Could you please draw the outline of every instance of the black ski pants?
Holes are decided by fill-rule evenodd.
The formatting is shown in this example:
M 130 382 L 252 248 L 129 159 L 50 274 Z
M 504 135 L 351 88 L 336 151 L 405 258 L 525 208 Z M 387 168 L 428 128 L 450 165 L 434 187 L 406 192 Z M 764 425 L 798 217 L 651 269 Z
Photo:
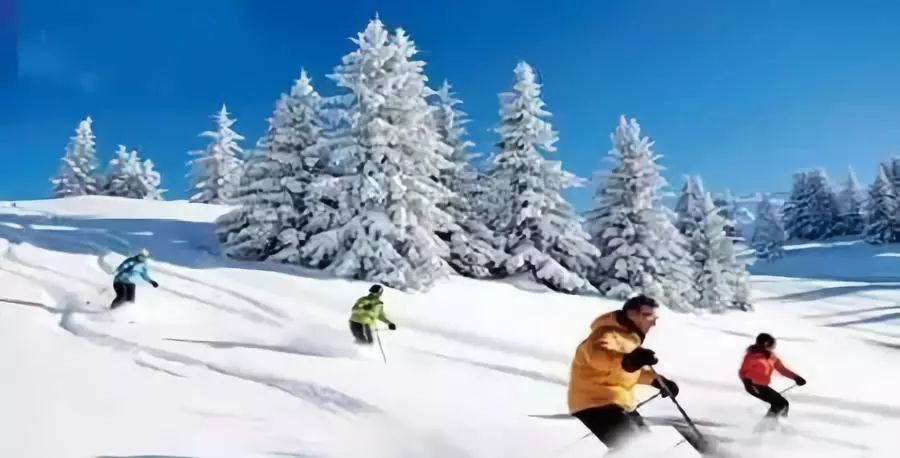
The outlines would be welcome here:
M 349 321 L 350 327 L 351 332 L 356 340 L 357 343 L 368 344 L 372 344 L 374 341 L 371 326 L 367 324 L 357 323 L 359 322 Z
M 113 287 L 116 295 L 109 308 L 113 309 L 125 302 L 135 302 L 136 284 L 130 283 L 114 282 Z
M 637 411 L 627 412 L 620 406 L 614 404 L 586 409 L 572 414 L 582 422 L 607 448 L 611 450 L 621 446 L 624 440 L 634 434 L 648 429 L 642 418 Z
M 753 396 L 761 400 L 770 404 L 770 409 L 766 416 L 787 416 L 789 408 L 789 403 L 780 393 L 768 386 L 764 385 L 756 385 L 748 380 L 744 382 L 746 391 Z

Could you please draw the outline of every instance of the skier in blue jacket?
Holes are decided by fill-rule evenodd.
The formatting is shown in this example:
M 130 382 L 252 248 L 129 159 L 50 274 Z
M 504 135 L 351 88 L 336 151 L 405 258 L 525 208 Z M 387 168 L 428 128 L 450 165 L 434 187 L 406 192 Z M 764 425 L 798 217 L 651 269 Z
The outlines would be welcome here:
M 114 309 L 125 302 L 134 302 L 135 298 L 136 281 L 141 278 L 149 283 L 155 288 L 159 287 L 158 283 L 151 278 L 147 270 L 147 260 L 149 257 L 149 251 L 143 248 L 139 253 L 124 260 L 116 269 L 113 286 L 116 295 L 109 308 Z

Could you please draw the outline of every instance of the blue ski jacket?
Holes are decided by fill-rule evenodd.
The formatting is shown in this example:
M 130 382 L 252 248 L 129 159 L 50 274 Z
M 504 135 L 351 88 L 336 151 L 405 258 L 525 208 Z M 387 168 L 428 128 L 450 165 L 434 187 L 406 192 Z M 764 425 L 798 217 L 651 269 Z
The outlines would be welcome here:
M 140 278 L 149 283 L 153 282 L 147 270 L 146 261 L 141 260 L 136 256 L 125 259 L 117 268 L 115 274 L 114 282 L 120 283 L 133 284 Z

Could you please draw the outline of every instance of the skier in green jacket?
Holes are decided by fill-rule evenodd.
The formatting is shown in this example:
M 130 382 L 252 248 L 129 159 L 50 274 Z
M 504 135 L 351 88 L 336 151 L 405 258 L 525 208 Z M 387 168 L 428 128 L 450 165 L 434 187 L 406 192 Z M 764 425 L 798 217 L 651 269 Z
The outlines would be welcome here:
M 373 344 L 373 339 L 372 328 L 379 320 L 387 324 L 390 330 L 396 330 L 396 325 L 386 317 L 383 308 L 383 304 L 381 297 L 383 290 L 382 285 L 373 285 L 369 290 L 369 294 L 358 299 L 352 308 L 351 315 L 349 322 L 351 331 L 358 344 Z

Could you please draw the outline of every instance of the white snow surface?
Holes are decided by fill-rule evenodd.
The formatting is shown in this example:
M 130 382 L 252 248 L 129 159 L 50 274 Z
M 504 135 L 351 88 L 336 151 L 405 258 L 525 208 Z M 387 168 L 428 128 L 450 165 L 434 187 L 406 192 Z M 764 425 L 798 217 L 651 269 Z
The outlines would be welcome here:
M 599 457 L 605 450 L 578 421 L 565 416 L 569 359 L 596 316 L 618 306 L 618 301 L 553 293 L 522 280 L 495 282 L 450 277 L 424 293 L 385 292 L 386 312 L 400 329 L 380 334 L 388 364 L 377 349 L 353 345 L 346 325 L 350 306 L 369 286 L 281 265 L 233 262 L 219 257 L 212 222 L 226 207 L 180 202 L 141 201 L 107 197 L 77 197 L 62 200 L 0 203 L 0 353 L 4 367 L 0 403 L 0 457 L 23 457 Z M 896 256 L 877 256 L 876 272 L 868 272 L 864 259 L 875 260 L 866 245 L 820 243 L 788 248 L 779 276 L 753 276 L 755 312 L 689 316 L 665 311 L 644 344 L 659 355 L 658 370 L 681 384 L 680 402 L 705 434 L 737 440 L 727 446 L 741 457 L 894 457 L 900 444 L 900 399 L 895 392 L 900 376 L 900 316 L 895 283 L 882 278 L 889 263 L 897 273 Z M 761 330 L 778 336 L 781 359 L 810 382 L 789 392 L 791 434 L 772 434 L 767 441 L 745 440 L 766 406 L 745 393 L 736 375 L 745 348 Z M 138 285 L 137 301 L 109 314 L 103 311 L 112 298 L 110 272 L 124 257 L 144 246 L 151 251 L 150 273 L 161 286 Z M 665 425 L 680 415 L 668 399 L 654 399 L 640 410 L 655 429 L 644 444 L 656 449 L 638 456 L 698 456 L 684 443 L 673 449 L 680 436 Z M 816 279 L 828 263 L 835 270 L 848 266 L 842 280 Z M 650 387 L 639 389 L 639 400 L 656 393 Z M 777 376 L 772 386 L 784 389 L 790 382 Z

